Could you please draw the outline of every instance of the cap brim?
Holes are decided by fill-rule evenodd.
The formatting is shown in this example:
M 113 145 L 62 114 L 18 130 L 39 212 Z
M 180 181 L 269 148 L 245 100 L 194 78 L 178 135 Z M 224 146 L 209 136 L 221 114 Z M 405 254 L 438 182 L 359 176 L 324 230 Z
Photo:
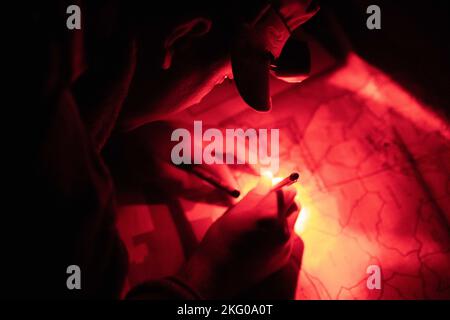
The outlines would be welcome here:
M 234 79 L 240 95 L 247 104 L 258 111 L 269 111 L 272 107 L 269 82 L 272 59 L 277 60 L 277 68 L 271 71 L 278 77 L 293 82 L 301 81 L 309 71 L 309 50 L 304 44 L 293 41 L 289 42 L 291 32 L 309 19 L 317 12 L 318 8 L 311 6 L 311 1 L 297 1 L 288 0 L 280 2 L 279 9 L 271 6 L 265 6 L 257 17 L 252 23 L 245 24 L 232 45 L 231 56 L 231 62 Z M 288 43 L 287 49 L 283 47 Z
M 271 101 L 269 81 L 270 73 L 269 75 L 270 58 L 262 52 L 256 52 L 243 47 L 237 47 L 232 51 L 231 60 L 233 75 L 237 88 L 241 96 L 246 103 L 257 111 L 265 112 L 270 110 L 272 105 Z
M 286 82 L 293 83 L 299 83 L 308 78 L 311 70 L 311 56 L 309 48 L 306 42 L 298 40 L 292 37 L 286 42 L 286 43 L 279 58 L 274 63 L 270 72 L 277 78 Z

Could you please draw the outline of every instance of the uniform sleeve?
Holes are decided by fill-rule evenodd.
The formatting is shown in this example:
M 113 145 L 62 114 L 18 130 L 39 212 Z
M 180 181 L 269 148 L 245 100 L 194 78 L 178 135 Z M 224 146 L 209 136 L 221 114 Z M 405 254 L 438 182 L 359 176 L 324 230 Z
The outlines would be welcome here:
M 169 277 L 159 280 L 146 282 L 135 287 L 127 294 L 126 299 L 135 300 L 201 300 L 202 298 L 198 293 L 183 282 L 175 277 Z
M 0 236 L 2 259 L 0 271 L 4 276 L 1 289 L 11 298 L 119 298 L 127 268 L 127 254 L 115 228 L 115 204 L 112 180 L 99 151 L 114 124 L 114 113 L 117 107 L 105 99 L 93 100 L 91 105 L 106 108 L 90 113 L 82 113 L 83 91 L 77 87 L 85 80 L 95 52 L 101 53 L 101 48 L 92 47 L 91 40 L 102 38 L 104 34 L 82 24 L 81 30 L 68 30 L 66 26 L 66 7 L 71 4 L 78 4 L 82 10 L 82 21 L 88 23 L 91 8 L 85 6 L 88 1 L 53 0 L 30 5 L 23 14 L 30 24 L 19 36 L 24 48 L 8 47 L 16 56 L 14 62 L 20 82 L 12 84 L 19 93 L 10 103 L 5 115 L 11 128 L 9 136 L 11 143 L 5 146 L 3 151 L 7 154 L 5 167 L 9 173 L 3 181 L 8 187 L 3 194 L 12 208 L 2 217 L 3 230 Z M 68 268 L 72 265 L 78 265 L 81 271 L 81 289 L 68 288 Z M 125 84 L 128 80 L 122 81 L 124 73 L 119 70 L 115 83 Z M 87 35 L 87 30 L 96 31 L 95 35 Z M 101 106 L 94 101 L 106 101 Z M 127 64 L 122 63 L 123 70 L 127 69 Z M 105 4 L 115 1 L 101 1 Z

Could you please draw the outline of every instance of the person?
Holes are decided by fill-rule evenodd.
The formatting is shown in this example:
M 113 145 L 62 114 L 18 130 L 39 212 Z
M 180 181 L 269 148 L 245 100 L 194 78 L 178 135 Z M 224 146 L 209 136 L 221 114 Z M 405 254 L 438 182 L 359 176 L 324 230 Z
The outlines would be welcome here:
M 2 233 L 4 290 L 11 297 L 68 298 L 119 298 L 127 266 L 126 252 L 115 229 L 115 209 L 114 187 L 101 153 L 112 134 L 130 131 L 178 112 L 196 103 L 226 77 L 233 77 L 244 100 L 256 110 L 263 111 L 270 109 L 269 73 L 283 73 L 282 67 L 269 69 L 271 64 L 283 55 L 282 51 L 292 31 L 313 16 L 318 10 L 316 3 L 308 0 L 250 1 L 244 5 L 236 1 L 219 1 L 222 5 L 192 2 L 157 8 L 154 4 L 116 0 L 95 2 L 62 0 L 30 5 L 26 16 L 30 22 L 24 41 L 30 56 L 20 64 L 27 73 L 20 86 L 25 94 L 16 98 L 17 118 L 24 111 L 29 115 L 24 121 L 17 137 L 18 148 L 9 150 L 21 161 L 11 161 L 11 168 L 17 168 L 13 178 L 9 180 L 8 200 L 16 204 L 14 212 L 4 216 L 4 222 L 14 233 Z M 238 296 L 273 275 L 290 261 L 294 245 L 299 246 L 291 229 L 300 208 L 295 203 L 295 188 L 287 188 L 281 191 L 271 191 L 266 182 L 262 183 L 213 224 L 193 255 L 174 277 L 140 285 L 129 293 L 128 298 L 226 298 Z M 65 8 L 74 3 L 81 6 L 83 21 L 81 30 L 65 30 Z M 78 265 L 81 271 L 81 290 L 68 290 L 66 283 L 69 265 Z M 33 273 L 32 281 L 27 276 L 31 269 Z

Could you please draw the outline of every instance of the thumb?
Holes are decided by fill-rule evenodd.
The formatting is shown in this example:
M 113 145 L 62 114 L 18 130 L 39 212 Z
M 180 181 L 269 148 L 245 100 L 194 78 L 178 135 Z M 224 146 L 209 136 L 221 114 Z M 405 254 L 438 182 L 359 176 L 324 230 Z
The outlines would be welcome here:
M 285 223 L 287 215 L 289 208 L 293 205 L 296 194 L 296 189 L 292 186 L 276 190 L 272 190 L 262 198 L 257 207 L 259 213 L 261 218 L 264 219 L 277 220 L 283 224 Z

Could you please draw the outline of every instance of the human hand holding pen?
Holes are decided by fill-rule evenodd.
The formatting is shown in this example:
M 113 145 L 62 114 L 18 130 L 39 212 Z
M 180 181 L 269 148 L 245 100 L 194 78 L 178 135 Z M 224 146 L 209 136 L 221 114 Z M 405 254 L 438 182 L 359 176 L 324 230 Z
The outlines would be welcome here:
M 116 138 L 114 152 L 115 163 L 108 163 L 113 169 L 114 174 L 119 176 L 122 185 L 140 186 L 144 185 L 156 189 L 151 191 L 161 192 L 176 198 L 185 198 L 195 202 L 204 202 L 228 207 L 236 203 L 236 195 L 240 189 L 235 177 L 237 172 L 241 172 L 251 176 L 259 175 L 259 169 L 241 159 L 235 159 L 234 163 L 245 163 L 241 164 L 194 164 L 193 158 L 190 165 L 175 165 L 171 158 L 171 151 L 176 142 L 170 142 L 172 133 L 175 129 L 189 126 L 182 122 L 160 121 L 131 132 L 126 135 Z M 227 186 L 227 191 L 217 185 Z M 161 141 L 168 141 L 171 143 L 161 143 Z
M 293 231 L 294 225 L 300 208 L 295 202 L 296 191 L 293 186 L 286 186 L 279 188 L 273 188 L 270 181 L 263 178 L 260 184 L 245 196 L 241 201 L 231 208 L 211 226 L 197 250 L 181 270 L 178 277 L 205 298 L 231 298 L 260 282 L 286 265 L 292 254 L 292 248 L 296 236 Z

